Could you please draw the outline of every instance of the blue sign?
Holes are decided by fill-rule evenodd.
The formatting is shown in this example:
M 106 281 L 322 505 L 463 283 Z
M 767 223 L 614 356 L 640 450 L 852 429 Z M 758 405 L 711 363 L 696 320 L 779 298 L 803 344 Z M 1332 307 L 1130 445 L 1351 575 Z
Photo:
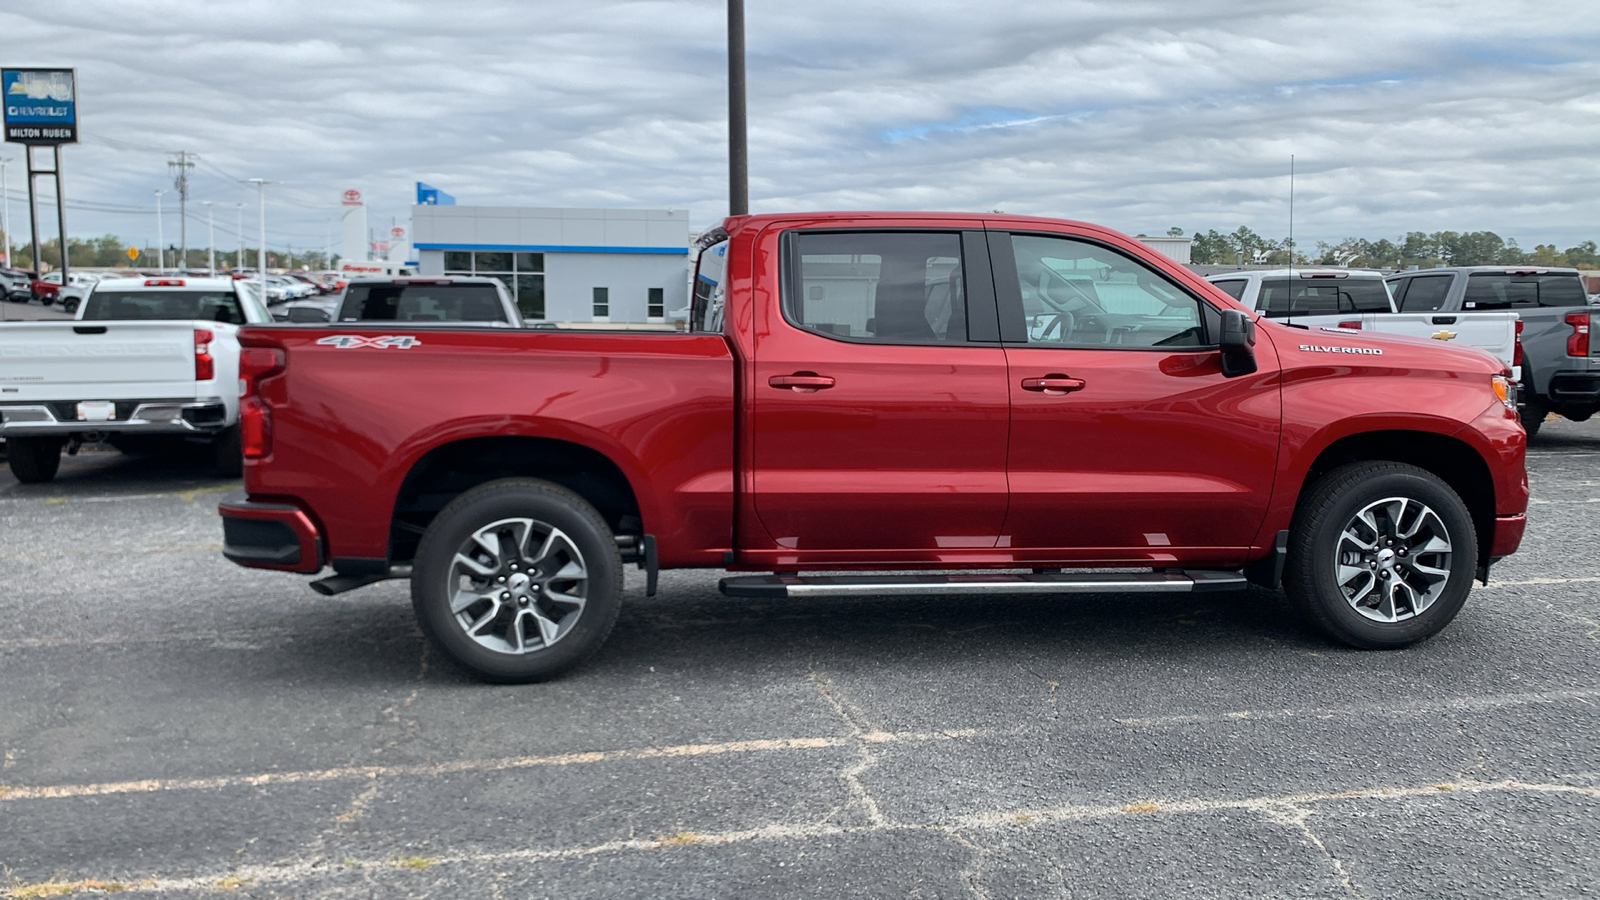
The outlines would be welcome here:
M 29 144 L 53 145 L 78 141 L 74 69 L 5 69 L 0 71 L 0 99 L 3 103 L 6 141 Z
M 420 181 L 416 183 L 417 205 L 427 205 L 450 206 L 456 205 L 456 200 L 453 196 Z

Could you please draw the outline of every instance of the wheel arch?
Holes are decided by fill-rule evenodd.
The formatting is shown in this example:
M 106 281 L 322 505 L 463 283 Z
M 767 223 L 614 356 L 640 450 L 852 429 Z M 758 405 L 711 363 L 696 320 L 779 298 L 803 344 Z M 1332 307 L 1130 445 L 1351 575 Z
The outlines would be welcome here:
M 608 456 L 588 446 L 563 439 L 525 436 L 485 436 L 459 439 L 435 446 L 420 456 L 409 468 L 396 494 L 390 521 L 388 551 L 391 564 L 413 559 L 423 531 L 444 506 L 464 492 L 485 483 L 507 477 L 535 477 L 569 489 L 596 508 L 615 534 L 641 534 L 644 518 L 637 493 L 622 469 Z
M 1487 560 L 1495 523 L 1495 486 L 1489 466 L 1473 446 L 1460 438 L 1429 431 L 1381 430 L 1346 435 L 1334 441 L 1320 451 L 1308 469 L 1297 496 L 1297 512 L 1308 489 L 1324 475 L 1350 463 L 1388 461 L 1412 465 L 1434 474 L 1452 488 L 1466 505 L 1473 521 L 1480 563 Z

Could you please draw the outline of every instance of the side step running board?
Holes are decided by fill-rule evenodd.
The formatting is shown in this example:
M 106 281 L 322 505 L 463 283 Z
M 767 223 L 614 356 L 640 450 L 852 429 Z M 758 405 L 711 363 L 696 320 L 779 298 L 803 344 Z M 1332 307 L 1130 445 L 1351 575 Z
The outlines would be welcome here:
M 818 597 L 962 595 L 973 594 L 1146 593 L 1187 593 L 1241 590 L 1249 583 L 1239 571 L 1203 570 L 1184 570 L 1147 573 L 1046 573 L 1027 575 L 1005 574 L 965 574 L 821 576 L 780 575 L 731 577 L 720 580 L 720 592 L 731 597 L 775 599 Z

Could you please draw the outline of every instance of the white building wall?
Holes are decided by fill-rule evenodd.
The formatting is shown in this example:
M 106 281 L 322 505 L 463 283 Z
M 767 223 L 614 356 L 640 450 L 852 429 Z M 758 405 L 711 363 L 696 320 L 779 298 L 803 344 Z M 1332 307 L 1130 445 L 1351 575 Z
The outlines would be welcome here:
M 665 314 L 687 307 L 688 219 L 687 211 L 447 206 L 420 205 L 413 207 L 412 236 L 421 275 L 443 275 L 445 251 L 542 252 L 544 260 L 546 320 L 554 322 L 593 322 L 593 287 L 609 288 L 610 322 L 646 322 L 649 287 L 663 288 Z

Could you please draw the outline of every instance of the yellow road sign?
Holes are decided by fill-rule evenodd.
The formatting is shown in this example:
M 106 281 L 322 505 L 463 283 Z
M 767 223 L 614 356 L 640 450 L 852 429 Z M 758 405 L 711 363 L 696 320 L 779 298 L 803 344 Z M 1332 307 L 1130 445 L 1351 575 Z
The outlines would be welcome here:
M 140 253 L 139 249 L 130 245 L 125 251 L 130 261 L 136 260 Z

